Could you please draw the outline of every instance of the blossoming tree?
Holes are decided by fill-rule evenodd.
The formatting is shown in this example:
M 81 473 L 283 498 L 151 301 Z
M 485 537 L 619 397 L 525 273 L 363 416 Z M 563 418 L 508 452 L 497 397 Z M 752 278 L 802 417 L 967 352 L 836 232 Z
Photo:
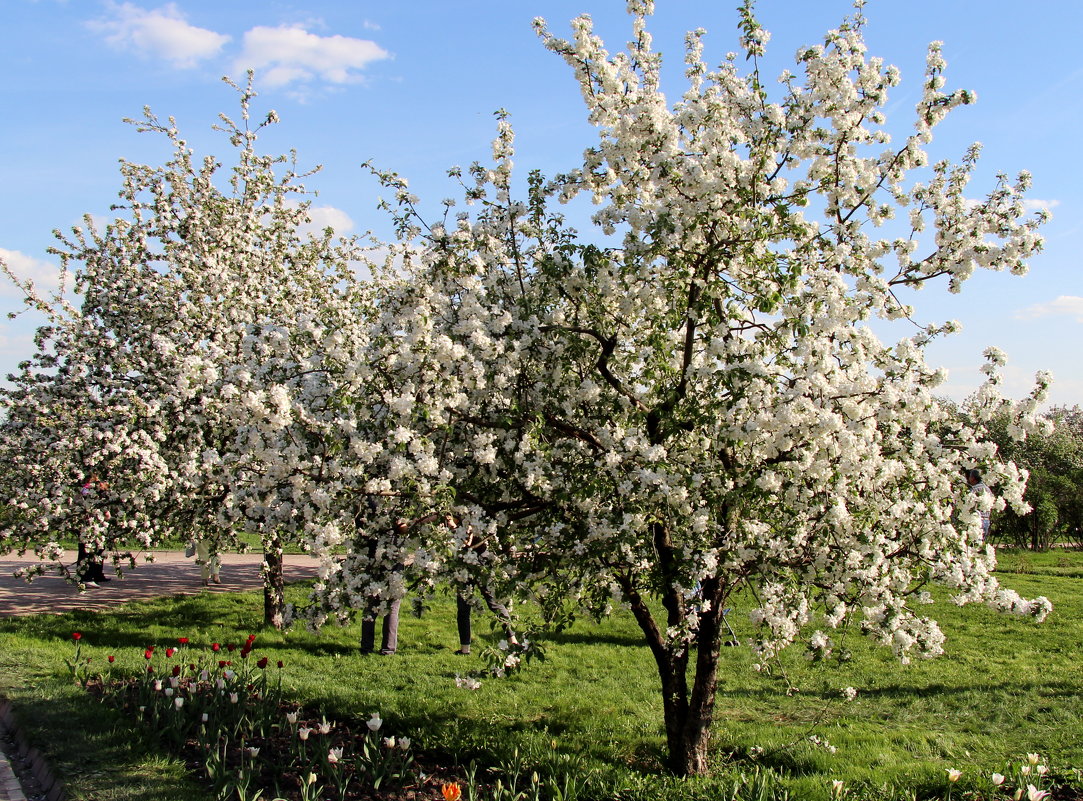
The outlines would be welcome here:
M 982 539 L 980 511 L 1007 503 L 1021 506 L 1025 476 L 983 440 L 982 420 L 1008 411 L 1020 436 L 1033 428 L 1049 377 L 1040 374 L 1034 394 L 1015 405 L 998 397 L 1000 353 L 990 349 L 974 427 L 958 423 L 934 396 L 945 372 L 926 366 L 923 348 L 954 325 L 918 323 L 905 290 L 942 280 L 956 293 L 977 268 L 1021 273 L 1039 247 L 1041 214 L 1025 219 L 1022 199 L 1029 177 L 1001 178 L 984 199 L 965 194 L 979 151 L 973 146 L 959 164 L 926 162 L 933 129 L 952 109 L 973 99 L 967 91 L 945 92 L 940 46 L 932 45 L 912 133 L 892 145 L 883 110 L 900 74 L 865 53 L 860 11 L 817 46 L 802 49 L 774 99 L 758 68 L 767 38 L 746 4 L 741 10 L 742 47 L 752 69 L 743 75 L 733 54 L 712 70 L 702 58 L 701 30 L 688 35 L 686 93 L 671 107 L 661 92 L 660 61 L 645 25 L 651 3 L 632 2 L 635 35 L 626 53 L 607 53 L 585 16 L 575 20 L 572 40 L 555 37 L 538 21 L 543 43 L 572 67 L 599 138 L 579 168 L 548 182 L 532 173 L 525 202 L 512 198 L 512 128 L 502 116 L 491 169 L 476 164 L 462 180 L 474 209 L 425 226 L 406 185 L 391 173 L 382 179 L 397 192 L 404 273 L 426 291 L 425 315 L 432 330 L 420 348 L 402 347 L 402 363 L 424 356 L 429 395 L 399 398 L 405 421 L 395 438 L 441 460 L 428 471 L 448 485 L 446 524 L 431 526 L 429 547 L 461 581 L 464 571 L 517 587 L 552 614 L 572 603 L 602 612 L 616 602 L 632 610 L 660 676 L 670 766 L 681 775 L 703 773 L 719 675 L 724 608 L 739 594 L 752 599 L 759 664 L 800 638 L 820 657 L 832 650 L 832 631 L 852 621 L 903 659 L 942 653 L 942 630 L 920 610 L 930 580 L 952 587 L 957 603 L 976 601 L 1042 619 L 1050 608 L 1046 599 L 1024 600 L 993 578 L 994 553 Z M 550 207 L 583 193 L 592 195 L 604 244 L 585 244 Z M 319 586 L 319 615 L 358 603 L 349 566 Z M 960 470 L 979 465 L 998 495 L 966 494 Z M 912 320 L 912 334 L 887 343 L 879 336 L 897 321 Z
M 282 542 L 303 540 L 314 521 L 309 511 L 321 497 L 310 485 L 326 449 L 320 439 L 319 405 L 325 399 L 317 366 L 292 355 L 317 339 L 328 360 L 337 354 L 321 333 L 338 329 L 346 307 L 351 319 L 363 318 L 354 261 L 362 256 L 355 241 L 336 241 L 331 232 L 303 234 L 309 219 L 299 175 L 289 157 L 258 155 L 254 145 L 259 128 L 276 120 L 274 111 L 259 125 L 249 125 L 250 85 L 241 89 L 241 121 L 222 118 L 221 128 L 236 150 L 237 162 L 224 178 L 214 157 L 198 162 L 172 120 L 164 124 L 148 111 L 137 126 L 168 138 L 173 157 L 161 168 L 125 162 L 117 218 L 102 228 L 89 223 L 61 240 L 54 251 L 74 277 L 74 299 L 42 297 L 26 284 L 27 300 L 50 318 L 38 333 L 38 352 L 3 395 L 6 412 L 0 442 L 11 467 L 6 495 L 18 512 L 3 530 L 0 547 L 34 547 L 44 560 L 33 573 L 52 567 L 68 572 L 57 537 L 77 538 L 90 549 L 112 551 L 115 565 L 167 537 L 212 537 L 230 544 L 242 529 L 258 534 L 264 543 L 267 621 L 282 625 Z M 301 393 L 307 413 L 295 419 L 290 391 Z M 288 503 L 295 493 L 309 499 L 295 509 Z M 102 480 L 85 492 L 80 488 L 92 475 Z

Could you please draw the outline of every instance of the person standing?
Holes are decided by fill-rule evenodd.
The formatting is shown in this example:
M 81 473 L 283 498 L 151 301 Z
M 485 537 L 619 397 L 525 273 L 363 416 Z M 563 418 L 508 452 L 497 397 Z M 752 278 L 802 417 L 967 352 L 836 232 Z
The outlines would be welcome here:
M 977 469 L 971 468 L 966 471 L 966 480 L 971 492 L 972 493 L 980 496 L 992 492 L 984 482 L 981 474 Z M 979 512 L 981 516 L 983 537 L 988 538 L 991 521 L 991 513 L 987 508 Z
M 399 591 L 403 572 L 406 566 L 404 561 L 399 561 L 391 568 L 390 583 L 394 589 L 386 604 L 383 616 L 380 655 L 389 656 L 397 653 L 400 609 L 403 594 Z M 360 651 L 363 655 L 375 652 L 375 637 L 378 603 L 374 598 L 362 618 L 361 627 Z M 370 519 L 375 517 L 378 510 L 377 502 L 370 496 L 366 504 L 369 516 L 360 511 L 355 516 L 355 526 L 360 530 L 364 530 Z M 395 547 L 404 540 L 408 526 L 400 520 L 392 524 L 392 533 L 391 541 L 383 545 Z M 376 564 L 378 553 L 382 550 L 379 538 L 370 535 L 367 539 L 367 548 L 370 564 Z
M 216 543 L 207 538 L 202 538 L 196 544 L 195 556 L 201 570 L 201 577 L 203 586 L 208 586 L 212 582 L 216 584 L 221 584 L 220 574 L 221 562 Z
M 381 647 L 378 654 L 386 656 L 395 654 L 397 650 L 399 621 L 401 598 L 394 598 L 388 602 L 387 610 L 383 616 Z M 372 653 L 375 649 L 376 612 L 371 612 L 366 616 L 362 618 L 361 629 L 360 651 L 364 654 Z
M 472 638 L 472 626 L 471 621 L 472 605 L 469 599 L 463 595 L 464 589 L 456 593 L 456 620 L 459 639 L 459 648 L 455 653 L 468 656 L 471 652 Z M 476 583 L 472 586 L 477 589 L 485 604 L 498 620 L 504 631 L 508 643 L 514 645 L 519 644 L 516 635 L 512 627 L 511 616 L 507 606 L 497 600 L 490 590 L 484 584 Z
M 90 550 L 81 536 L 78 543 L 77 567 L 76 572 L 80 582 L 83 586 L 91 588 L 98 588 L 100 584 L 112 580 L 104 574 L 104 549 L 100 546 Z M 79 492 L 84 504 L 84 509 L 88 505 L 89 501 L 99 493 L 103 493 L 108 490 L 108 484 L 99 478 L 98 474 L 92 474 L 90 478 L 81 485 Z M 107 509 L 105 515 L 107 520 L 109 514 Z
M 503 628 L 508 643 L 514 645 L 519 644 L 512 623 L 512 618 L 508 606 L 497 599 L 483 577 L 476 576 L 456 591 L 456 619 L 459 647 L 455 653 L 469 656 L 473 639 L 471 619 L 473 606 L 472 597 L 476 590 L 482 600 Z M 465 538 L 462 543 L 463 548 L 473 551 L 477 557 L 475 562 L 480 565 L 487 548 L 485 538 L 479 538 L 473 528 L 468 526 Z M 453 529 L 460 523 L 449 515 L 444 520 L 449 529 Z

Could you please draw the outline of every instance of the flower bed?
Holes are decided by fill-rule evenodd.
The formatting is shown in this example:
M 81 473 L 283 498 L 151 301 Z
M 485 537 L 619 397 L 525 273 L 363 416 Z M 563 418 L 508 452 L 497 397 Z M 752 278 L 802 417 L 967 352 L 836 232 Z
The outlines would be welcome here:
M 445 788 L 458 785 L 438 778 L 444 771 L 417 763 L 410 738 L 388 734 L 378 713 L 353 729 L 345 723 L 314 716 L 282 697 L 282 662 L 271 663 L 268 657 L 254 657 L 255 634 L 239 645 L 213 643 L 208 649 L 197 649 L 185 638 L 166 648 L 151 646 L 144 650 L 145 669 L 139 675 L 113 676 L 114 658 L 110 655 L 106 672 L 92 677 L 78 656 L 82 636 L 74 637 L 77 654 L 69 664 L 76 679 L 104 702 L 118 707 L 155 732 L 165 746 L 184 757 L 190 770 L 204 778 L 218 798 L 251 801 L 268 798 L 310 801 L 318 799 L 446 799 Z

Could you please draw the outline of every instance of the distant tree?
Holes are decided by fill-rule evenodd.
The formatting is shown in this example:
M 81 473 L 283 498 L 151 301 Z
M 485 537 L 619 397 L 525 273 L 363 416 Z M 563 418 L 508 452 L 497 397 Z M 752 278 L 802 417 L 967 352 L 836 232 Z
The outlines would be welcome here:
M 1047 429 L 1020 441 L 1012 437 L 1010 418 L 1005 414 L 997 415 L 988 426 L 989 437 L 996 443 L 1001 454 L 1029 472 L 1027 487 L 1024 498 L 1031 511 L 1022 514 L 1010 508 L 995 517 L 992 532 L 994 537 L 1007 544 L 1035 550 L 1046 550 L 1059 541 L 1083 545 L 1083 409 L 1076 407 L 1055 407 L 1043 416 L 1048 422 Z
M 308 204 L 291 156 L 261 156 L 253 148 L 258 130 L 277 120 L 273 110 L 259 126 L 249 126 L 250 85 L 240 89 L 242 118 L 238 124 L 223 115 L 220 127 L 236 150 L 237 161 L 224 177 L 214 157 L 198 162 L 172 120 L 162 123 L 147 109 L 137 128 L 166 136 L 173 149 L 172 159 L 160 167 L 121 162 L 122 185 L 116 218 L 101 229 L 90 218 L 52 249 L 73 282 L 74 296 L 45 298 L 23 281 L 27 302 L 49 318 L 37 335 L 38 351 L 0 395 L 6 415 L 0 429 L 0 445 L 7 465 L 5 495 L 21 513 L 0 530 L 0 548 L 33 548 L 44 560 L 31 574 L 51 567 L 69 573 L 58 538 L 68 537 L 111 552 L 116 566 L 166 538 L 213 537 L 230 544 L 239 529 L 257 533 L 263 541 L 267 620 L 281 626 L 283 610 L 281 564 L 283 541 L 304 539 L 306 518 L 283 512 L 283 497 L 293 494 L 297 477 L 311 468 L 310 436 L 281 441 L 292 415 L 287 378 L 283 378 L 279 357 L 294 343 L 335 328 L 343 306 L 334 299 L 347 297 L 356 284 L 352 261 L 359 257 L 355 242 L 336 242 L 330 230 L 311 236 L 303 234 Z M 94 474 L 109 488 L 85 493 L 79 489 Z M 274 449 L 276 471 L 268 470 L 259 453 Z M 297 458 L 283 469 L 282 452 Z

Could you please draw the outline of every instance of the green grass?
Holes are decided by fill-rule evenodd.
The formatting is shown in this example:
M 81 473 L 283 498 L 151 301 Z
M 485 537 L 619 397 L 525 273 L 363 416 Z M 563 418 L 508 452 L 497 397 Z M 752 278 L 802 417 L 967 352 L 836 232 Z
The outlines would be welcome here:
M 438 596 L 420 620 L 403 614 L 398 656 L 360 656 L 357 627 L 329 627 L 320 632 L 262 630 L 260 594 L 209 594 L 130 604 L 113 613 L 79 613 L 0 620 L 0 691 L 11 698 L 31 740 L 46 753 L 76 799 L 204 799 L 208 795 L 183 775 L 182 766 L 115 714 L 75 689 L 63 660 L 72 655 L 71 631 L 83 632 L 83 652 L 103 667 L 108 653 L 117 655 L 116 671 L 141 669 L 143 648 L 188 636 L 197 648 L 258 634 L 256 654 L 283 660 L 289 694 L 316 712 L 341 720 L 362 719 L 378 709 L 391 733 L 408 735 L 431 756 L 449 763 L 491 766 L 516 760 L 552 773 L 569 768 L 587 774 L 591 797 L 721 799 L 735 774 L 763 770 L 796 799 L 828 799 L 831 779 L 843 779 L 855 798 L 944 798 L 947 767 L 965 770 L 954 797 L 968 789 L 989 792 L 988 775 L 1034 751 L 1056 770 L 1083 767 L 1083 652 L 1083 587 L 1081 554 L 1026 555 L 1032 570 L 1002 575 L 1004 582 L 1027 596 L 1046 594 L 1057 608 L 1045 624 L 945 602 L 929 608 L 948 636 L 946 656 L 902 667 L 887 651 L 851 633 L 844 644 L 854 657 L 844 664 L 809 664 L 796 648 L 771 675 L 754 672 L 746 648 L 725 648 L 715 726 L 716 776 L 685 784 L 663 776 L 661 708 L 654 665 L 630 616 L 622 613 L 600 624 L 580 623 L 549 643 L 547 659 L 506 680 L 489 680 L 476 692 L 457 689 L 453 677 L 482 666 L 479 656 L 456 656 L 453 598 Z M 739 634 L 747 633 L 742 605 L 730 615 Z M 849 685 L 859 689 L 856 701 L 841 701 L 838 690 Z M 834 753 L 807 740 L 813 734 L 832 743 Z M 478 619 L 480 639 L 496 639 Z
M 1083 562 L 1078 551 L 1068 551 L 1059 548 L 1044 552 L 1037 552 L 1014 549 L 997 549 L 998 570 L 1003 573 L 1031 574 L 1083 578 Z

